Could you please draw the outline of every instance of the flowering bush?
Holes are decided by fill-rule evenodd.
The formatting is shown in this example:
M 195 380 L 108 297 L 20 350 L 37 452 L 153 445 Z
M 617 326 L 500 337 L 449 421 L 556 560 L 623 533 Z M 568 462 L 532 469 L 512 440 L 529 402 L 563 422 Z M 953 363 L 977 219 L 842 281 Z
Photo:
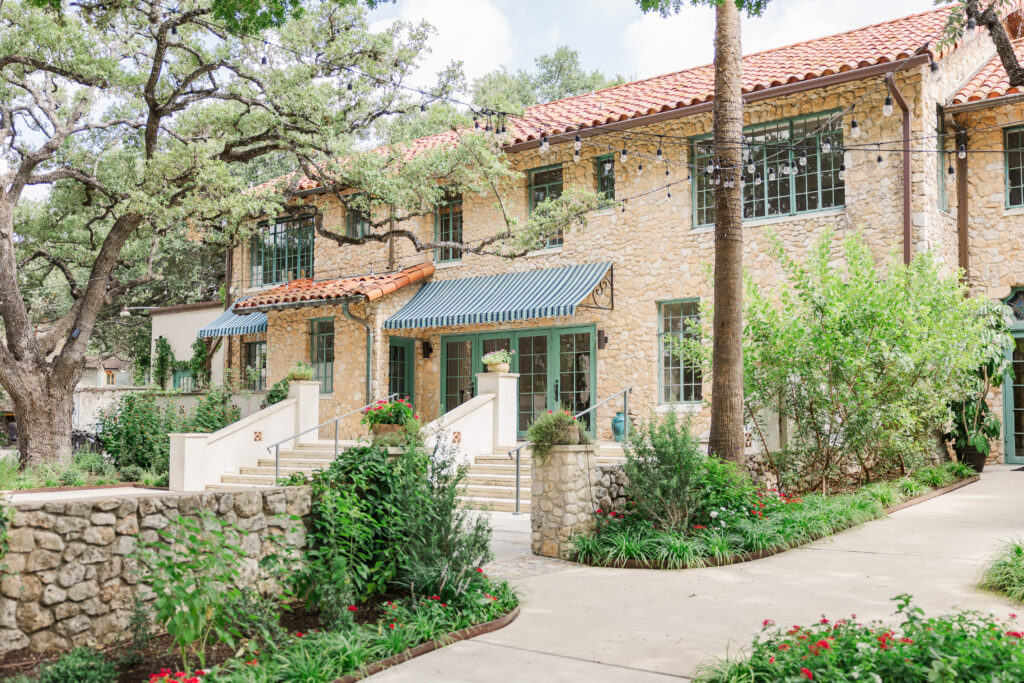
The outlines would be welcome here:
M 314 379 L 315 373 L 311 363 L 307 360 L 300 360 L 293 365 L 285 376 L 285 379 L 291 381 L 309 381 Z
M 754 638 L 749 658 L 738 661 L 718 661 L 704 665 L 697 679 L 705 682 L 780 680 L 903 682 L 954 681 L 1018 682 L 1024 679 L 1024 634 L 1014 621 L 1004 621 L 989 614 L 967 611 L 929 618 L 911 602 L 911 596 L 904 594 L 894 598 L 900 622 L 894 629 L 878 621 L 867 624 L 856 622 L 856 616 L 832 621 L 824 617 L 810 626 L 777 627 L 770 619 L 763 622 L 761 633 Z
M 404 425 L 411 420 L 419 418 L 415 414 L 412 406 L 407 397 L 389 402 L 382 400 L 364 410 L 361 421 L 362 425 L 371 426 L 379 424 Z
M 182 671 L 171 672 L 171 669 L 165 668 L 158 673 L 150 674 L 149 679 L 150 683 L 201 683 L 205 674 L 203 670 L 197 670 L 193 675 Z
M 586 427 L 577 420 L 567 411 L 549 411 L 534 420 L 530 425 L 526 434 L 526 439 L 530 444 L 533 456 L 543 460 L 552 446 L 567 445 L 574 445 L 580 443 L 587 443 L 586 432 Z
M 484 354 L 481 358 L 481 362 L 485 365 L 490 365 L 502 363 L 511 363 L 512 357 L 515 353 L 515 350 L 500 349 Z

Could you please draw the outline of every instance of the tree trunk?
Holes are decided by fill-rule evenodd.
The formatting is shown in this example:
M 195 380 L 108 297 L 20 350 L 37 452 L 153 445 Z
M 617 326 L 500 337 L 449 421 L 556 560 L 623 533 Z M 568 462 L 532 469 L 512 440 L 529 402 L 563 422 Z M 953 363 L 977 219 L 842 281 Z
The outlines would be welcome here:
M 742 357 L 742 295 L 743 281 L 742 189 L 739 183 L 743 173 L 741 152 L 743 116 L 740 15 L 735 3 L 727 0 L 716 5 L 715 68 L 715 94 L 713 106 L 714 156 L 719 160 L 721 180 L 714 188 L 715 216 L 714 311 L 713 325 L 711 422 L 708 453 L 733 462 L 742 462 L 744 454 L 743 372 Z
M 54 382 L 49 372 L 30 375 L 25 387 L 27 391 L 12 395 L 16 419 L 20 460 L 23 466 L 45 462 L 51 462 L 71 455 L 72 416 L 74 399 L 73 387 L 63 387 Z

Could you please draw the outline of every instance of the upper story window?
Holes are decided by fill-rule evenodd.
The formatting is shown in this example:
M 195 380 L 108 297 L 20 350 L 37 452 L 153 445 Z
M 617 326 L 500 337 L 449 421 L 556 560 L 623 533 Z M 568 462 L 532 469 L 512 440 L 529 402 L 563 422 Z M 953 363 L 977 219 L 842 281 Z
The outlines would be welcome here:
M 1024 206 L 1024 128 L 1015 128 L 1006 130 L 1004 139 L 1005 151 L 1006 201 L 1007 207 L 1019 207 Z
M 105 373 L 105 386 L 114 386 L 116 383 L 116 376 L 114 371 L 106 370 Z
M 607 154 L 595 157 L 595 170 L 597 182 L 597 194 L 608 200 L 614 200 L 615 196 L 615 175 L 614 154 Z
M 702 397 L 702 372 L 699 366 L 685 362 L 676 355 L 673 340 L 693 336 L 700 321 L 699 300 L 680 300 L 659 303 L 659 402 L 665 404 L 685 402 L 699 402 Z
M 310 357 L 314 372 L 314 378 L 320 382 L 320 393 L 331 393 L 333 389 L 334 335 L 334 320 L 330 318 L 318 318 L 310 321 Z
M 282 283 L 295 279 L 313 276 L 314 246 L 314 220 L 312 216 L 278 219 L 252 238 L 250 253 L 250 286 L 256 287 Z
M 749 127 L 744 130 L 743 170 L 735 176 L 736 182 L 743 182 L 743 216 L 744 220 L 797 214 L 845 206 L 845 185 L 841 166 L 843 162 L 842 117 L 826 114 L 816 115 Z M 691 156 L 696 172 L 693 184 L 694 198 L 693 226 L 709 225 L 714 222 L 714 175 L 709 175 L 703 170 L 715 160 L 711 137 L 694 140 Z
M 453 198 L 438 206 L 435 216 L 435 241 L 463 242 L 463 227 L 462 198 Z M 456 262 L 461 260 L 463 251 L 454 247 L 442 247 L 435 250 L 435 262 Z
M 367 214 L 348 205 L 346 208 L 346 233 L 348 237 L 357 238 L 361 238 L 370 233 L 372 228 L 369 218 Z
M 561 196 L 563 187 L 563 175 L 561 165 L 557 165 L 530 170 L 528 174 L 529 184 L 529 209 L 531 214 L 536 206 L 548 199 L 554 199 Z M 563 245 L 563 236 L 560 229 L 557 234 L 552 234 L 548 238 L 545 246 L 549 248 Z

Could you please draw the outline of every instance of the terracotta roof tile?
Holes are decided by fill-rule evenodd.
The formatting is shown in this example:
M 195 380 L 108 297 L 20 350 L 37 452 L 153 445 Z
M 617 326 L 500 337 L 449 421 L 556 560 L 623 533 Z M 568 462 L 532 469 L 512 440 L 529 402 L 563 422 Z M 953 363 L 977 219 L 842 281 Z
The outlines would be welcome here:
M 970 102 L 984 100 L 1022 92 L 1021 88 L 1010 86 L 1009 78 L 997 54 L 988 63 L 963 85 L 960 89 L 951 99 L 952 104 L 964 104 Z M 1014 50 L 1019 59 L 1024 59 L 1024 39 L 1019 39 L 1014 42 Z
M 430 263 L 423 263 L 394 272 L 322 281 L 317 282 L 310 278 L 295 280 L 275 288 L 258 293 L 236 304 L 236 311 L 260 310 L 305 302 L 323 302 L 347 298 L 361 298 L 367 301 L 373 301 L 404 287 L 430 277 L 434 272 L 434 265 Z

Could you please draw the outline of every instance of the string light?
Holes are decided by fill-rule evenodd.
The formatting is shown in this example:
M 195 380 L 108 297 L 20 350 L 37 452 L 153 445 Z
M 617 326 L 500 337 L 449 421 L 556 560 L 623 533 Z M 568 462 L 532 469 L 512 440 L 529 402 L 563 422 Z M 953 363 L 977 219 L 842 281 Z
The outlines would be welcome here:
M 753 160 L 752 155 L 751 156 L 747 167 L 748 173 L 754 174 L 756 170 L 756 167 Z
M 576 133 L 574 140 L 574 150 L 578 153 L 582 146 L 582 142 L 579 133 Z
M 705 167 L 705 171 L 707 174 L 711 174 L 714 170 L 714 166 L 713 162 L 709 159 L 707 166 Z
M 887 95 L 884 101 L 883 111 L 883 115 L 887 117 L 891 116 L 893 112 L 893 99 L 891 95 Z
M 605 175 L 610 175 L 613 165 L 613 163 L 610 159 L 604 162 L 603 170 Z
M 644 164 L 640 163 L 637 168 L 637 175 L 638 177 L 643 175 L 643 165 Z
M 655 157 L 655 162 L 661 164 L 664 160 L 663 153 L 661 148 L 660 146 L 657 150 Z
M 844 180 L 845 179 L 846 171 L 846 167 L 845 163 L 841 163 L 839 169 L 839 173 L 838 175 L 840 180 Z
M 861 134 L 860 128 L 856 119 L 851 119 L 851 134 L 853 138 L 859 138 Z
M 966 148 L 965 144 L 961 143 L 958 149 L 958 159 L 965 159 L 967 155 Z
M 942 69 L 938 62 L 933 59 L 930 63 L 929 66 L 932 75 L 936 80 L 941 78 L 942 74 Z
M 768 180 L 773 182 L 776 178 L 774 167 L 770 168 L 769 169 L 768 176 Z
M 579 150 L 574 150 L 573 159 L 573 163 L 578 163 L 580 159 L 580 154 Z
M 548 152 L 550 148 L 548 137 L 546 134 L 542 136 L 542 140 L 539 149 L 539 151 L 543 154 Z
M 623 147 L 621 152 L 620 159 L 621 163 L 625 164 L 626 163 L 628 159 L 628 155 L 627 151 L 625 147 Z
M 974 17 L 969 17 L 967 21 L 965 30 L 964 37 L 965 42 L 969 42 L 973 41 L 976 36 L 977 27 L 977 23 Z
M 802 166 L 806 166 L 807 162 L 807 156 L 805 151 L 802 151 L 800 156 L 799 159 L 799 165 Z
M 758 171 L 755 175 L 755 177 L 754 182 L 755 186 L 760 186 L 762 183 L 761 175 Z
M 821 145 L 822 152 L 827 154 L 831 152 L 832 146 L 831 137 L 826 137 L 823 141 Z

